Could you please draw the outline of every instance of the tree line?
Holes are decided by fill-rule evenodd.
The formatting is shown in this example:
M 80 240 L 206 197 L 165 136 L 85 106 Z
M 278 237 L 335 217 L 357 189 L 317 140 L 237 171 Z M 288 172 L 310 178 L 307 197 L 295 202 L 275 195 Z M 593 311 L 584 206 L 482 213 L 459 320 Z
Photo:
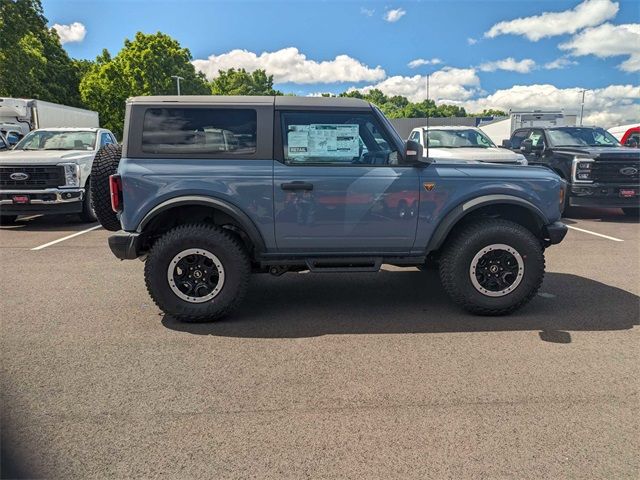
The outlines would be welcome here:
M 121 138 L 123 126 L 126 98 L 140 95 L 167 95 L 176 93 L 175 76 L 181 76 L 181 93 L 187 95 L 284 95 L 274 88 L 273 76 L 262 70 L 247 72 L 244 68 L 221 71 L 215 79 L 208 81 L 202 73 L 195 70 L 189 49 L 183 47 L 174 39 L 164 33 L 146 34 L 138 32 L 133 40 L 125 39 L 123 48 L 113 57 L 106 49 L 93 61 L 70 58 L 62 46 L 56 30 L 48 28 L 40 0 L 0 0 L 0 96 L 34 98 L 94 110 L 99 113 L 102 126 L 108 128 Z M 387 96 L 381 90 L 374 89 L 364 93 L 353 90 L 339 95 L 364 99 L 378 105 L 389 118 L 467 116 L 465 109 L 456 105 L 436 104 L 432 99 L 414 103 L 402 96 Z M 484 111 L 480 115 L 504 115 L 504 111 Z

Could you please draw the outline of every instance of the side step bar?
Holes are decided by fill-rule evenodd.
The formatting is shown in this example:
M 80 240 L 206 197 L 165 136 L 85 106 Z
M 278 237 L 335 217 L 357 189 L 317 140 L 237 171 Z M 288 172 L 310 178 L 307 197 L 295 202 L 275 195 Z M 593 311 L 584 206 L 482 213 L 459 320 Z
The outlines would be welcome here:
M 383 257 L 373 257 L 369 258 L 363 257 L 359 257 L 347 258 L 344 257 L 340 258 L 309 258 L 304 260 L 309 270 L 316 273 L 325 272 L 337 273 L 338 272 L 375 272 L 379 271 L 383 261 Z

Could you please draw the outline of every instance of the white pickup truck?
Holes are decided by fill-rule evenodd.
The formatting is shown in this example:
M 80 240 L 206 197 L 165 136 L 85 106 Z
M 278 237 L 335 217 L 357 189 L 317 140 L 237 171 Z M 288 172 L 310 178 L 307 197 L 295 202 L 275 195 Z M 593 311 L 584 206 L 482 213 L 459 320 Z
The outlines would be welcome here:
M 114 135 L 108 130 L 100 128 L 48 128 L 31 131 L 11 150 L 0 152 L 0 221 L 5 224 L 13 222 L 18 215 L 35 214 L 79 214 L 83 221 L 91 222 L 96 220 L 90 193 L 90 174 L 94 158 L 99 148 L 107 144 L 116 143 Z
M 525 157 L 508 149 L 497 147 L 486 134 L 477 128 L 466 126 L 440 126 L 436 127 L 419 127 L 414 129 L 409 136 L 409 140 L 416 141 L 424 147 L 424 156 L 428 156 L 434 162 L 442 161 L 453 162 L 482 162 L 521 165 L 527 165 L 528 163 Z

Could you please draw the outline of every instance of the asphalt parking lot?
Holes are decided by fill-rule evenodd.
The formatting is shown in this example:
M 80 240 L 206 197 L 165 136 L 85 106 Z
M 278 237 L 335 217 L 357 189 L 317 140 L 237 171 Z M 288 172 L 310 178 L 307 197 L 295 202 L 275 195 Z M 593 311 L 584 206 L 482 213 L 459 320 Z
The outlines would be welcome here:
M 509 318 L 477 318 L 461 311 L 447 299 L 434 272 L 389 268 L 377 274 L 287 274 L 282 277 L 255 275 L 245 305 L 231 318 L 215 324 L 183 325 L 161 315 L 146 293 L 140 261 L 120 262 L 109 253 L 104 229 L 60 217 L 30 217 L 0 229 L 1 274 L 3 471 L 28 477 L 73 478 L 135 477 L 192 478 L 545 478 L 638 478 L 640 472 L 638 404 L 640 333 L 640 225 L 615 210 L 581 210 L 564 221 L 572 228 L 562 244 L 547 250 L 547 275 L 540 293 L 529 306 Z

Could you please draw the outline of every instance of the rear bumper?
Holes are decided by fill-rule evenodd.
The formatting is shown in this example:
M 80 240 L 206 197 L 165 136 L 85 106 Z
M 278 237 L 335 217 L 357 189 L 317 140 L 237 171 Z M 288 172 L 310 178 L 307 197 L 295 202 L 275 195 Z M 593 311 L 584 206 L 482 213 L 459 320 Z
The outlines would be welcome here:
M 119 231 L 109 237 L 108 240 L 109 246 L 113 254 L 118 258 L 122 260 L 131 259 L 135 259 L 139 257 L 141 237 L 139 233 L 135 233 L 123 231 Z
M 549 225 L 544 226 L 544 237 L 545 241 L 548 245 L 552 245 L 560 243 L 564 238 L 566 234 L 568 229 L 566 225 L 561 222 L 556 222 Z

